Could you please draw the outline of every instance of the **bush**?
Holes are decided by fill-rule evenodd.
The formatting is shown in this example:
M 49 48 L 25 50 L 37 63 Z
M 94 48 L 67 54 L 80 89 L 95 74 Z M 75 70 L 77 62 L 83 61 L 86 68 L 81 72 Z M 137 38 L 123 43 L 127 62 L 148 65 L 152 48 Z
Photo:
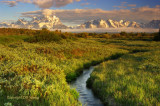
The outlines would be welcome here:
M 52 32 L 46 29 L 42 29 L 41 31 L 36 33 L 36 35 L 30 38 L 29 41 L 30 42 L 37 42 L 44 41 L 48 42 L 55 41 L 59 41 L 63 38 L 60 36 L 61 35 L 56 32 Z
M 126 36 L 129 35 L 125 32 L 121 32 L 120 35 L 122 36 Z
M 21 29 L 13 28 L 0 28 L 0 35 L 34 35 L 38 30 L 25 29 L 19 28 Z
M 101 38 L 108 38 L 106 39 L 110 38 L 110 35 L 108 34 L 103 34 L 102 33 Z
M 159 33 L 156 33 L 154 39 L 154 41 L 160 41 L 160 30 Z
M 89 38 L 89 33 L 85 32 L 81 33 L 79 33 L 78 32 L 77 37 L 88 38 Z
M 111 36 L 114 38 L 119 38 L 121 35 L 118 33 L 114 34 Z

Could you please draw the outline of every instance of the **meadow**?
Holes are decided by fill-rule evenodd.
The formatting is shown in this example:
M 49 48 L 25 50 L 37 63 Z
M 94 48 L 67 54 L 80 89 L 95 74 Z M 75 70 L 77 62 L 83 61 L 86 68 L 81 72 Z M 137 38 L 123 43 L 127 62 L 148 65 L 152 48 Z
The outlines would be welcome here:
M 75 89 L 71 89 L 68 83 L 76 79 L 81 74 L 83 69 L 97 64 L 102 63 L 92 74 L 87 84 L 92 88 L 95 93 L 100 92 L 97 96 L 105 103 L 113 100 L 117 103 L 122 104 L 135 104 L 139 103 L 144 104 L 159 104 L 159 87 L 160 83 L 159 64 L 159 55 L 160 43 L 153 41 L 141 41 L 144 40 L 153 39 L 155 34 L 147 34 L 143 33 L 139 34 L 128 34 L 124 32 L 117 34 L 113 34 L 111 35 L 107 33 L 102 34 L 90 33 L 80 33 L 76 34 L 72 33 L 63 33 L 60 31 L 49 31 L 45 29 L 39 30 L 13 29 L 0 29 L 0 105 L 10 105 L 45 106 L 78 106 L 82 104 L 78 100 L 79 94 Z M 133 37 L 125 37 L 130 35 Z
M 117 46 L 121 46 L 119 47 L 130 51 L 129 53 L 124 55 L 120 57 L 115 60 L 110 60 L 102 63 L 98 66 L 95 69 L 91 75 L 90 79 L 87 81 L 88 87 L 92 88 L 92 89 L 97 96 L 107 105 L 123 105 L 138 106 L 136 105 L 145 106 L 159 106 L 160 104 L 160 51 L 160 42 L 148 41 L 127 41 L 121 40 L 117 42 Z M 108 43 L 108 41 L 105 42 Z

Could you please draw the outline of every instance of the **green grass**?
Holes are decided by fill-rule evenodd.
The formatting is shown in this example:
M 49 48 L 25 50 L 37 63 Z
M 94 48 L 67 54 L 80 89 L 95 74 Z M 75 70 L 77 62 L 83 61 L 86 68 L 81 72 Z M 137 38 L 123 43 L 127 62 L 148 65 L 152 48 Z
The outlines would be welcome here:
M 87 82 L 89 87 L 91 87 L 96 95 L 106 104 L 111 105 L 133 105 L 131 106 L 139 105 L 152 106 L 150 105 L 159 106 L 160 104 L 160 52 L 160 43 L 156 42 L 140 41 L 123 41 L 119 42 L 116 42 L 119 47 L 130 51 L 130 54 L 124 55 L 120 58 L 116 60 L 110 60 L 102 63 L 98 66 L 96 68 L 92 74 L 91 73 L 91 77 Z
M 28 36 L 19 35 L 21 36 L 1 36 L 0 39 L 0 88 L 0 104 L 3 105 L 6 103 L 11 103 L 14 105 L 36 105 L 34 106 L 40 105 L 45 106 L 43 105 L 60 106 L 77 106 L 82 104 L 78 100 L 78 93 L 74 89 L 70 89 L 69 85 L 66 83 L 73 80 L 81 73 L 83 68 L 86 68 L 92 65 L 99 63 L 116 54 L 128 53 L 128 50 L 119 49 L 112 44 L 107 45 L 100 41 L 106 40 L 104 39 L 91 38 L 89 39 L 80 38 L 72 40 L 73 39 L 62 39 L 58 41 L 43 42 L 39 42 L 31 43 L 26 41 Z M 10 99 L 6 96 L 13 97 L 19 97 L 23 96 L 28 97 L 39 97 L 39 99 Z
M 92 74 L 90 79 L 88 80 L 88 84 L 102 101 L 106 104 L 131 105 L 160 105 L 160 97 L 159 93 L 160 89 L 160 43 L 152 41 L 142 41 L 113 39 L 85 37 L 83 38 L 78 38 L 73 34 L 57 32 L 48 32 L 47 37 L 43 31 L 32 31 L 32 33 L 39 34 L 34 36 L 18 35 L 1 35 L 0 38 L 0 105 L 5 105 L 9 104 L 16 105 L 31 105 L 35 106 L 39 105 L 42 106 L 46 105 L 57 106 L 78 106 L 82 104 L 78 100 L 79 95 L 75 89 L 71 89 L 68 83 L 75 79 L 82 73 L 83 68 L 87 68 L 91 66 L 104 62 L 96 68 Z M 22 97 L 26 97 L 19 99 L 10 99 L 7 97 Z M 37 97 L 40 99 L 32 99 L 32 97 Z M 54 34 L 62 34 L 60 37 Z M 78 36 L 83 36 L 83 33 Z M 73 35 L 74 37 L 70 36 Z
M 30 37 L 26 35 L 9 35 L 7 36 L 0 36 L 0 44 L 1 44 L 5 45 L 10 43 L 19 42 L 19 43 L 24 41 L 26 39 Z

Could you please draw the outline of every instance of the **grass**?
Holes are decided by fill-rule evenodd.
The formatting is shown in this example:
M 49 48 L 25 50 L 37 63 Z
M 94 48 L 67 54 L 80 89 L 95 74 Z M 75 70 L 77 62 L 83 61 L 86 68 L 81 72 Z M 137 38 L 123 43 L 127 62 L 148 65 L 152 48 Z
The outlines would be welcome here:
M 9 35 L 7 36 L 0 36 L 0 44 L 5 45 L 11 44 L 14 43 L 19 43 L 23 42 L 30 37 L 26 35 Z
M 160 99 L 159 93 L 160 81 L 160 69 L 159 64 L 160 54 L 160 42 L 149 41 L 131 40 L 130 38 L 127 40 L 122 40 L 121 35 L 114 35 L 120 37 L 120 39 L 110 39 L 109 35 L 101 35 L 82 33 L 78 34 L 62 33 L 59 31 L 52 32 L 45 29 L 41 30 L 11 29 L 1 29 L 0 32 L 0 105 L 23 105 L 38 106 L 36 105 L 45 106 L 81 106 L 81 104 L 78 100 L 79 95 L 75 89 L 71 89 L 68 83 L 72 81 L 81 74 L 83 69 L 103 62 L 102 64 L 95 69 L 88 81 L 88 85 L 92 88 L 94 92 L 105 104 L 114 105 L 114 104 L 121 105 L 159 105 Z M 153 33 L 147 38 L 154 37 Z
M 78 100 L 78 94 L 75 90 L 70 88 L 67 82 L 74 80 L 82 71 L 82 69 L 101 62 L 105 60 L 114 54 L 120 53 L 119 54 L 128 52 L 128 50 L 124 50 L 117 48 L 113 48 L 114 45 L 107 45 L 98 41 L 104 40 L 102 39 L 92 38 L 88 39 L 80 38 L 72 40 L 73 39 L 62 39 L 58 41 L 42 42 L 36 42 L 30 43 L 25 40 L 28 36 L 23 35 L 13 36 L 1 36 L 0 41 L 0 86 L 1 84 L 0 93 L 0 104 L 2 105 L 6 104 L 19 105 L 36 105 L 34 106 L 40 105 L 71 106 L 69 105 L 75 106 L 82 105 Z M 26 98 L 16 99 L 16 97 L 24 97 Z M 31 99 L 34 97 L 38 97 L 40 99 Z M 14 99 L 9 99 L 10 96 Z
M 131 106 L 140 105 L 144 105 L 148 106 L 152 105 L 159 106 L 160 104 L 160 60 L 160 49 L 157 49 L 160 47 L 160 43 L 156 42 L 138 41 L 122 41 L 117 44 L 121 48 L 126 49 L 130 51 L 130 54 L 124 55 L 120 58 L 116 60 L 111 60 L 102 63 L 98 66 L 96 68 L 91 75 L 90 79 L 87 82 L 89 87 L 91 87 L 96 95 L 107 105 L 133 105 Z

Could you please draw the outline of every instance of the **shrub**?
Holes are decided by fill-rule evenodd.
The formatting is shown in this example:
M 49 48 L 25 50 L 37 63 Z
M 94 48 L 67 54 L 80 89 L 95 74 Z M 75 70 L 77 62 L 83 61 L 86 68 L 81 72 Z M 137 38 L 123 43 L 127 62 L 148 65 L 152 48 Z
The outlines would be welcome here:
M 108 38 L 106 39 L 110 38 L 110 35 L 108 34 L 103 34 L 102 33 L 101 38 Z
M 118 33 L 114 34 L 111 36 L 114 38 L 119 38 L 121 35 Z
M 123 31 L 123 32 L 120 33 L 121 36 L 127 36 L 128 34 L 127 33 Z
M 28 40 L 31 42 L 37 42 L 44 41 L 48 42 L 55 41 L 59 41 L 63 38 L 60 36 L 61 35 L 56 32 L 52 32 L 43 28 L 40 32 L 37 32 L 35 36 L 32 37 Z
M 154 39 L 154 41 L 160 41 L 160 30 L 159 33 L 156 33 Z

